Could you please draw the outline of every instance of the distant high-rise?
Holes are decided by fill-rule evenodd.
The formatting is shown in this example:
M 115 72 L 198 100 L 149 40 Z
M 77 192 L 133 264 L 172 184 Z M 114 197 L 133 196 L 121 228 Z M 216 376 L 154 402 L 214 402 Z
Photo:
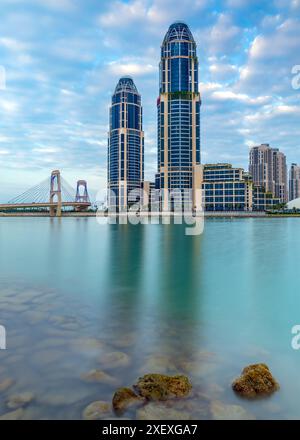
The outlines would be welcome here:
M 262 144 L 259 146 L 252 147 L 250 151 L 249 164 L 249 172 L 253 179 L 254 184 L 261 186 L 268 192 L 270 192 L 275 198 L 279 198 L 283 203 L 287 202 L 288 197 L 287 184 L 287 173 L 286 156 L 276 148 L 271 148 L 269 144 Z
M 199 178 L 200 152 L 200 110 L 201 100 L 198 88 L 198 61 L 196 51 L 196 43 L 188 26 L 181 22 L 175 22 L 170 27 L 164 38 L 161 49 L 160 74 L 160 95 L 157 102 L 158 112 L 158 172 L 156 178 L 156 186 L 163 190 L 163 200 L 162 207 L 166 210 L 170 208 L 168 192 L 172 190 L 173 194 L 177 192 L 180 198 L 185 194 L 184 190 L 194 190 L 201 187 Z M 195 201 L 193 196 L 193 206 Z
M 119 80 L 112 98 L 112 102 L 110 110 L 110 125 L 108 147 L 108 189 L 114 197 L 109 197 L 109 206 L 116 205 L 117 209 L 127 209 L 130 204 L 134 203 L 134 197 L 130 198 L 129 193 L 133 190 L 141 189 L 141 183 L 144 177 L 144 134 L 142 128 L 142 116 L 141 97 L 131 77 L 124 77 Z
M 292 164 L 290 169 L 289 180 L 289 200 L 291 201 L 300 198 L 300 166 L 296 164 Z

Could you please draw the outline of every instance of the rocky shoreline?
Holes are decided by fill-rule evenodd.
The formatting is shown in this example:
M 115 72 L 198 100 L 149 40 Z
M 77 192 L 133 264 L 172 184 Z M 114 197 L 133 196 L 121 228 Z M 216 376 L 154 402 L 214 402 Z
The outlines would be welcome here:
M 214 353 L 193 346 L 188 351 L 179 349 L 182 345 L 180 337 L 171 325 L 156 329 L 156 334 L 160 331 L 165 339 L 165 350 L 157 352 L 146 349 L 137 359 L 134 354 L 138 336 L 134 330 L 119 329 L 116 322 L 111 322 L 111 329 L 107 328 L 103 338 L 97 337 L 90 325 L 91 320 L 90 310 L 85 309 L 71 297 L 67 315 L 58 313 L 67 305 L 62 303 L 59 293 L 52 290 L 25 289 L 18 286 L 14 289 L 3 289 L 0 298 L 0 305 L 4 324 L 8 326 L 14 316 L 18 313 L 20 326 L 9 333 L 8 350 L 0 352 L 0 420 L 79 418 L 90 420 L 121 418 L 147 420 L 161 420 L 254 419 L 259 417 L 254 405 L 250 408 L 247 402 L 267 397 L 279 389 L 279 385 L 265 364 L 252 364 L 244 369 L 241 376 L 232 382 L 229 371 L 224 370 L 224 361 Z M 271 401 L 264 399 L 270 415 L 280 411 Z M 250 358 L 266 358 L 266 353 L 260 349 L 255 349 Z M 223 384 L 216 383 L 215 372 L 224 376 Z M 244 399 L 238 403 L 235 399 L 236 395 Z M 182 337 L 188 339 L 187 327 Z M 76 315 L 75 310 L 80 310 L 80 316 Z M 228 377 L 228 385 L 224 386 Z M 127 388 L 128 383 L 134 384 Z

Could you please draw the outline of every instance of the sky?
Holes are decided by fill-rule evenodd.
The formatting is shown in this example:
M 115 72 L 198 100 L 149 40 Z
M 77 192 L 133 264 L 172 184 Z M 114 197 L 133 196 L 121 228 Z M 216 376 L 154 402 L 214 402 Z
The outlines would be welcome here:
M 202 96 L 201 123 L 202 163 L 229 162 L 236 166 L 248 168 L 249 147 L 266 142 L 287 154 L 287 163 L 300 162 L 300 88 L 294 87 L 296 66 L 300 66 L 300 0 L 66 0 L 0 0 L 1 21 L 0 32 L 0 201 L 6 201 L 45 179 L 53 169 L 60 169 L 64 178 L 74 187 L 78 179 L 86 179 L 92 195 L 99 191 L 105 192 L 106 180 L 107 139 L 110 99 L 119 77 L 131 74 L 142 97 L 145 138 L 145 178 L 153 181 L 156 170 L 156 100 L 158 96 L 158 67 L 162 40 L 171 23 L 178 20 L 185 21 L 189 25 L 197 44 L 200 74 L 200 91 Z

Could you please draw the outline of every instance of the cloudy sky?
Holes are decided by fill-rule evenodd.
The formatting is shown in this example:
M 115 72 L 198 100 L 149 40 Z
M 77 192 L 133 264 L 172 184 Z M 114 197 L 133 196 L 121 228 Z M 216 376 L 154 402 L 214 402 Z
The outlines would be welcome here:
M 74 186 L 77 178 L 87 179 L 91 191 L 105 188 L 106 176 L 106 149 L 110 98 L 119 77 L 125 74 L 132 75 L 142 96 L 144 111 L 145 149 L 145 170 L 147 178 L 152 179 L 156 169 L 156 99 L 158 95 L 158 67 L 161 41 L 172 21 L 183 20 L 189 24 L 198 45 L 202 100 L 202 162 L 230 162 L 237 166 L 247 167 L 249 146 L 260 143 L 268 143 L 283 150 L 288 158 L 288 163 L 300 161 L 300 91 L 292 87 L 292 67 L 300 64 L 300 0 L 41 0 L 0 0 L 1 15 L 0 40 L 0 200 L 4 201 L 47 177 L 52 169 L 59 168 L 67 180 Z M 5 69 L 6 87 L 2 84 Z

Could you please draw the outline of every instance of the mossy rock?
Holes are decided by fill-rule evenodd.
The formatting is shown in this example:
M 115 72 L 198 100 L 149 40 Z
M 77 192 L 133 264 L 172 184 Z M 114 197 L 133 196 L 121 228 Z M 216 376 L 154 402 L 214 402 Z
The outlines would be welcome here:
M 170 376 L 158 374 L 148 374 L 138 379 L 137 383 L 134 387 L 140 395 L 144 397 L 149 400 L 166 400 L 174 398 L 186 397 L 190 393 L 192 386 L 186 376 L 182 375 Z
M 141 397 L 135 394 L 134 391 L 129 388 L 123 387 L 125 388 L 119 388 L 115 393 L 113 397 L 112 404 L 113 408 L 117 414 L 121 414 L 129 408 L 129 407 L 136 406 L 143 403 L 144 401 L 145 400 Z
M 234 391 L 238 394 L 243 397 L 249 398 L 253 398 L 261 396 L 266 396 L 270 395 L 279 389 L 279 385 L 275 379 L 272 375 L 267 365 L 263 364 L 254 364 L 248 366 L 244 368 L 240 377 L 235 380 L 232 385 Z

